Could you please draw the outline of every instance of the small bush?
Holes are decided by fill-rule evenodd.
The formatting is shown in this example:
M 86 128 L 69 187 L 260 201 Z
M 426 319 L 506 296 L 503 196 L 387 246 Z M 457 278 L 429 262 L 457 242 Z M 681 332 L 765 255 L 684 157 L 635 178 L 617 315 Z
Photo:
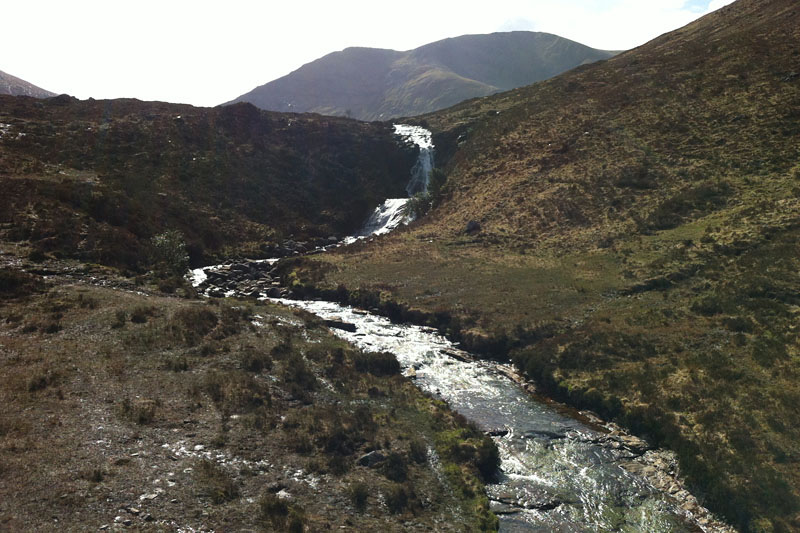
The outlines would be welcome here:
M 150 256 L 154 270 L 159 277 L 183 276 L 188 269 L 188 265 L 189 257 L 187 252 L 183 234 L 179 231 L 175 230 L 169 230 L 152 238 L 150 244 Z
M 142 425 L 149 424 L 154 420 L 157 408 L 158 402 L 150 399 L 137 399 L 132 401 L 128 398 L 124 398 L 120 405 L 120 412 L 123 417 L 136 423 Z
M 93 310 L 98 308 L 100 304 L 98 299 L 93 297 L 87 296 L 82 295 L 84 294 L 79 294 L 77 301 L 80 308 L 89 309 Z
M 123 310 L 117 310 L 115 313 L 115 321 L 111 325 L 111 329 L 118 329 L 124 327 L 127 320 L 127 313 Z
M 316 377 L 308 367 L 303 357 L 298 354 L 294 354 L 286 363 L 283 377 L 285 382 L 296 385 L 302 390 L 313 390 L 316 386 Z
M 274 358 L 280 360 L 284 359 L 292 353 L 293 349 L 290 339 L 286 339 L 271 349 L 270 355 Z
M 369 490 L 366 484 L 362 482 L 356 482 L 350 486 L 349 492 L 350 494 L 350 499 L 357 512 L 361 513 L 365 511 L 368 498 Z
M 408 505 L 409 497 L 404 487 L 398 484 L 389 488 L 384 495 L 387 506 L 389 510 L 392 514 L 398 514 L 404 511 Z
M 752 333 L 754 330 L 754 324 L 753 320 L 747 317 L 737 316 L 733 316 L 731 317 L 727 317 L 723 319 L 723 325 L 729 330 L 733 332 L 746 333 Z
M 401 454 L 393 452 L 387 458 L 382 468 L 383 474 L 389 479 L 396 482 L 405 482 L 408 476 L 408 468 L 406 458 Z
M 409 456 L 414 462 L 418 464 L 424 464 L 427 460 L 427 446 L 420 440 L 415 439 L 410 443 L 409 452 Z
M 276 530 L 280 530 L 285 526 L 289 512 L 289 506 L 285 501 L 274 494 L 268 493 L 264 493 L 261 497 L 258 504 L 259 508 L 259 513 L 262 519 L 268 521 Z
M 6 268 L 0 269 L 0 296 L 14 298 L 34 293 L 39 291 L 44 287 L 41 278 L 20 271 Z
M 428 213 L 432 206 L 432 199 L 429 193 L 424 192 L 420 192 L 411 197 L 402 208 L 402 214 L 406 217 L 413 220 L 421 217 Z
M 57 376 L 53 372 L 47 371 L 43 371 L 36 374 L 29 379 L 27 385 L 27 390 L 30 392 L 34 392 L 45 389 L 55 383 Z
M 366 353 L 360 352 L 355 354 L 354 359 L 354 367 L 360 372 L 365 373 L 367 372 L 377 376 L 392 376 L 400 373 L 400 365 L 396 358 L 393 354 L 387 352 L 377 353 Z
M 207 394 L 218 409 L 224 413 L 233 413 L 248 412 L 262 407 L 271 405 L 271 397 L 267 385 L 255 380 L 252 376 L 239 371 L 231 371 L 226 373 L 218 372 L 212 372 L 205 375 L 194 387 L 195 394 L 202 393 Z
M 202 496 L 210 498 L 213 503 L 219 504 L 236 499 L 239 495 L 239 490 L 237 485 L 228 473 L 215 463 L 206 459 L 196 462 L 193 472 L 198 493 Z
M 165 369 L 170 371 L 177 372 L 183 372 L 188 370 L 189 368 L 188 360 L 184 357 L 172 357 L 165 362 Z
M 241 357 L 241 366 L 244 370 L 255 373 L 260 373 L 263 371 L 269 371 L 273 365 L 273 361 L 269 354 L 263 352 L 252 346 L 244 346 Z
M 195 346 L 217 326 L 218 320 L 217 316 L 212 310 L 205 306 L 196 306 L 183 307 L 175 312 L 170 322 L 173 333 L 178 339 L 188 346 Z
M 302 509 L 296 506 L 292 506 L 289 512 L 287 529 L 288 533 L 302 533 L 305 529 L 304 525 L 305 517 Z
M 148 318 L 154 316 L 156 311 L 154 307 L 150 306 L 137 306 L 131 313 L 130 321 L 134 323 L 142 324 L 147 322 Z

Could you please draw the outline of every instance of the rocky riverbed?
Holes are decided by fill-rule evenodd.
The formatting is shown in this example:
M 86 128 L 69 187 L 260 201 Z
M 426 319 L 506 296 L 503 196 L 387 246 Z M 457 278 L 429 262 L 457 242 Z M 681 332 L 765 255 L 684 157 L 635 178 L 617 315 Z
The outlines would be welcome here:
M 249 260 L 195 270 L 192 277 L 198 290 L 209 296 L 235 296 L 278 299 L 318 314 L 341 336 L 366 350 L 394 352 L 409 376 L 424 390 L 443 399 L 492 436 L 500 449 L 503 461 L 500 482 L 488 487 L 493 510 L 500 516 L 503 531 L 536 531 L 554 527 L 575 530 L 610 527 L 624 530 L 673 531 L 734 531 L 715 518 L 685 486 L 673 452 L 652 448 L 647 442 L 587 411 L 576 412 L 562 405 L 538 402 L 535 385 L 525 380 L 512 366 L 480 361 L 425 327 L 392 325 L 386 319 L 328 302 L 290 300 L 294 295 L 279 276 L 274 260 Z

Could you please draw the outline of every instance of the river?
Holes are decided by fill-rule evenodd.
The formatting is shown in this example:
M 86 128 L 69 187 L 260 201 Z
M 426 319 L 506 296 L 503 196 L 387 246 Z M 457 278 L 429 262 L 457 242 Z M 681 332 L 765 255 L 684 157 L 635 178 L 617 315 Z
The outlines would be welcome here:
M 393 324 L 386 318 L 330 302 L 269 298 L 285 305 L 302 308 L 323 318 L 355 325 L 355 331 L 332 329 L 336 334 L 368 352 L 391 352 L 396 356 L 406 374 L 424 391 L 440 398 L 493 437 L 502 457 L 498 482 L 486 486 L 492 509 L 500 516 L 501 532 L 595 532 L 600 531 L 643 532 L 734 531 L 713 518 L 681 484 L 673 454 L 667 451 L 650 449 L 644 442 L 598 420 L 593 424 L 558 406 L 537 400 L 526 390 L 512 367 L 494 362 L 477 360 L 431 329 L 412 325 Z M 395 131 L 420 145 L 420 161 L 409 185 L 415 192 L 424 192 L 426 183 L 418 168 L 429 171 L 433 163 L 433 150 L 429 131 L 401 125 Z M 385 233 L 404 221 L 398 214 L 404 199 L 387 200 L 394 215 L 381 217 L 390 228 L 381 227 L 372 220 L 357 236 Z M 236 268 L 215 266 L 193 271 L 195 285 L 205 282 L 207 272 L 235 272 Z M 232 294 L 230 278 L 225 280 L 227 294 Z

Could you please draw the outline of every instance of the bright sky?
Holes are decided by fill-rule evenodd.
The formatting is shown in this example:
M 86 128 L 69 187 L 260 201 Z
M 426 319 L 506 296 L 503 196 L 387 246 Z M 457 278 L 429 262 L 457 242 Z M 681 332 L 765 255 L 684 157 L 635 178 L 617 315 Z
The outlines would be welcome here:
M 3 52 L 0 69 L 53 92 L 70 94 L 82 99 L 130 97 L 213 106 L 232 99 L 328 53 L 352 46 L 362 46 L 408 50 L 436 40 L 460 35 L 515 30 L 547 31 L 596 48 L 620 50 L 635 47 L 727 4 L 733 0 L 406 0 L 392 3 L 373 0 L 259 0 L 135 0 L 1 0 Z

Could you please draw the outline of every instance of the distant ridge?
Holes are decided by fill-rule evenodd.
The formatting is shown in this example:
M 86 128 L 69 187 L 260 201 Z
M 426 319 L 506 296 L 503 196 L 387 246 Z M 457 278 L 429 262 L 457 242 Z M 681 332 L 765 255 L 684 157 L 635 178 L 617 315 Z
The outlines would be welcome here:
M 364 120 L 379 120 L 402 116 L 412 116 L 445 108 L 465 100 L 516 88 L 549 78 L 578 66 L 612 57 L 616 52 L 597 50 L 555 35 L 536 32 L 517 31 L 511 32 L 463 36 L 441 40 L 406 52 L 371 48 L 350 48 L 324 56 L 283 77 L 256 88 L 228 103 L 248 102 L 266 110 L 298 112 L 313 112 L 330 115 L 348 116 Z
M 46 98 L 56 96 L 56 94 L 49 91 L 45 90 L 26 81 L 1 71 L 0 72 L 0 94 L 4 94 L 16 96 L 24 95 L 39 98 Z

